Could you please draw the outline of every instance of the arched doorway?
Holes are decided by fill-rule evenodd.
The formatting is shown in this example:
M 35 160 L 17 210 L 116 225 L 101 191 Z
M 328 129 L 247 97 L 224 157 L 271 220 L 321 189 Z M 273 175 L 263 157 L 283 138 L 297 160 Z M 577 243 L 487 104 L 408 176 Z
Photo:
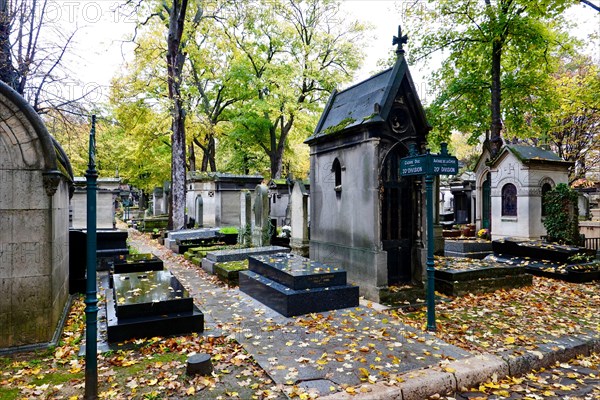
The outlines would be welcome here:
M 197 195 L 195 201 L 195 215 L 196 219 L 195 224 L 199 227 L 203 227 L 203 199 L 201 195 Z
M 412 250 L 416 229 L 415 193 L 412 189 L 413 178 L 401 178 L 400 173 L 400 160 L 402 156 L 399 151 L 393 150 L 387 155 L 382 168 L 380 177 L 381 183 L 381 237 L 383 250 L 387 252 L 388 285 L 411 281 L 412 257 Z
M 490 172 L 487 172 L 485 181 L 483 182 L 482 189 L 482 228 L 487 229 L 491 231 L 492 222 L 491 217 L 491 176 Z

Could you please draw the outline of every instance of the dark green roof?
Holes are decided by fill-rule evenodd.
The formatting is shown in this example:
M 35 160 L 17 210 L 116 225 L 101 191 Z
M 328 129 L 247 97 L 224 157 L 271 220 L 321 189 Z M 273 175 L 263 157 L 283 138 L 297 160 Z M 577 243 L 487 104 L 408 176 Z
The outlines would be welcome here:
M 340 92 L 334 91 L 331 95 L 312 136 L 304 142 L 310 143 L 322 137 L 350 130 L 355 127 L 385 122 L 388 118 L 394 102 L 400 92 L 407 94 L 406 99 L 412 115 L 418 133 L 426 135 L 431 128 L 428 123 L 411 76 L 404 56 L 399 56 L 394 67 L 386 70 Z
M 505 145 L 505 148 L 510 151 L 520 160 L 524 163 L 556 163 L 560 164 L 571 165 L 573 162 L 566 161 L 561 158 L 555 153 L 548 149 L 526 145 Z

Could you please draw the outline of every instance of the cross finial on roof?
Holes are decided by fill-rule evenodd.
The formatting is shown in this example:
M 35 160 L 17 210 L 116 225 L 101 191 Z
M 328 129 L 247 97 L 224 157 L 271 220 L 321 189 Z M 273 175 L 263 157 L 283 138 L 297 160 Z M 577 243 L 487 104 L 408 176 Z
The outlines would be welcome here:
M 405 52 L 403 48 L 402 49 L 402 45 L 407 43 L 408 37 L 407 35 L 402 35 L 402 30 L 400 24 L 398 27 L 398 36 L 394 36 L 393 39 L 393 45 L 398 45 L 396 52 L 398 55 L 403 54 Z

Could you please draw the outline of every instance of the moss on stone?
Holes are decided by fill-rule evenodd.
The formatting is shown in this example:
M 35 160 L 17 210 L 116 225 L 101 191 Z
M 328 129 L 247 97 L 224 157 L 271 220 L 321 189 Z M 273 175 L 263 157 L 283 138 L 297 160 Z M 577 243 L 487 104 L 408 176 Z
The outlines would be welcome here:
M 348 117 L 347 117 L 334 126 L 331 126 L 327 128 L 322 131 L 322 134 L 327 135 L 335 133 L 341 131 L 354 123 L 356 120 L 352 118 Z

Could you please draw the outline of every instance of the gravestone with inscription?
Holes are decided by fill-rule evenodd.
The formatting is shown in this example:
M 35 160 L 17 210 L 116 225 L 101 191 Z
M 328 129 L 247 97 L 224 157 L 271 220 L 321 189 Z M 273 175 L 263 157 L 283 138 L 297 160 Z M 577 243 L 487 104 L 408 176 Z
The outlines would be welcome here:
M 346 270 L 325 264 L 292 254 L 279 253 L 274 255 L 255 256 L 249 258 L 249 270 L 239 272 L 239 284 L 240 290 L 286 317 L 359 306 L 359 291 L 357 286 L 347 285 Z
M 57 339 L 62 319 L 68 310 L 69 246 L 69 196 L 72 189 L 73 175 L 69 160 L 61 147 L 48 132 L 39 116 L 21 96 L 0 81 L 0 292 L 0 348 L 17 348 L 21 346 L 47 346 Z

